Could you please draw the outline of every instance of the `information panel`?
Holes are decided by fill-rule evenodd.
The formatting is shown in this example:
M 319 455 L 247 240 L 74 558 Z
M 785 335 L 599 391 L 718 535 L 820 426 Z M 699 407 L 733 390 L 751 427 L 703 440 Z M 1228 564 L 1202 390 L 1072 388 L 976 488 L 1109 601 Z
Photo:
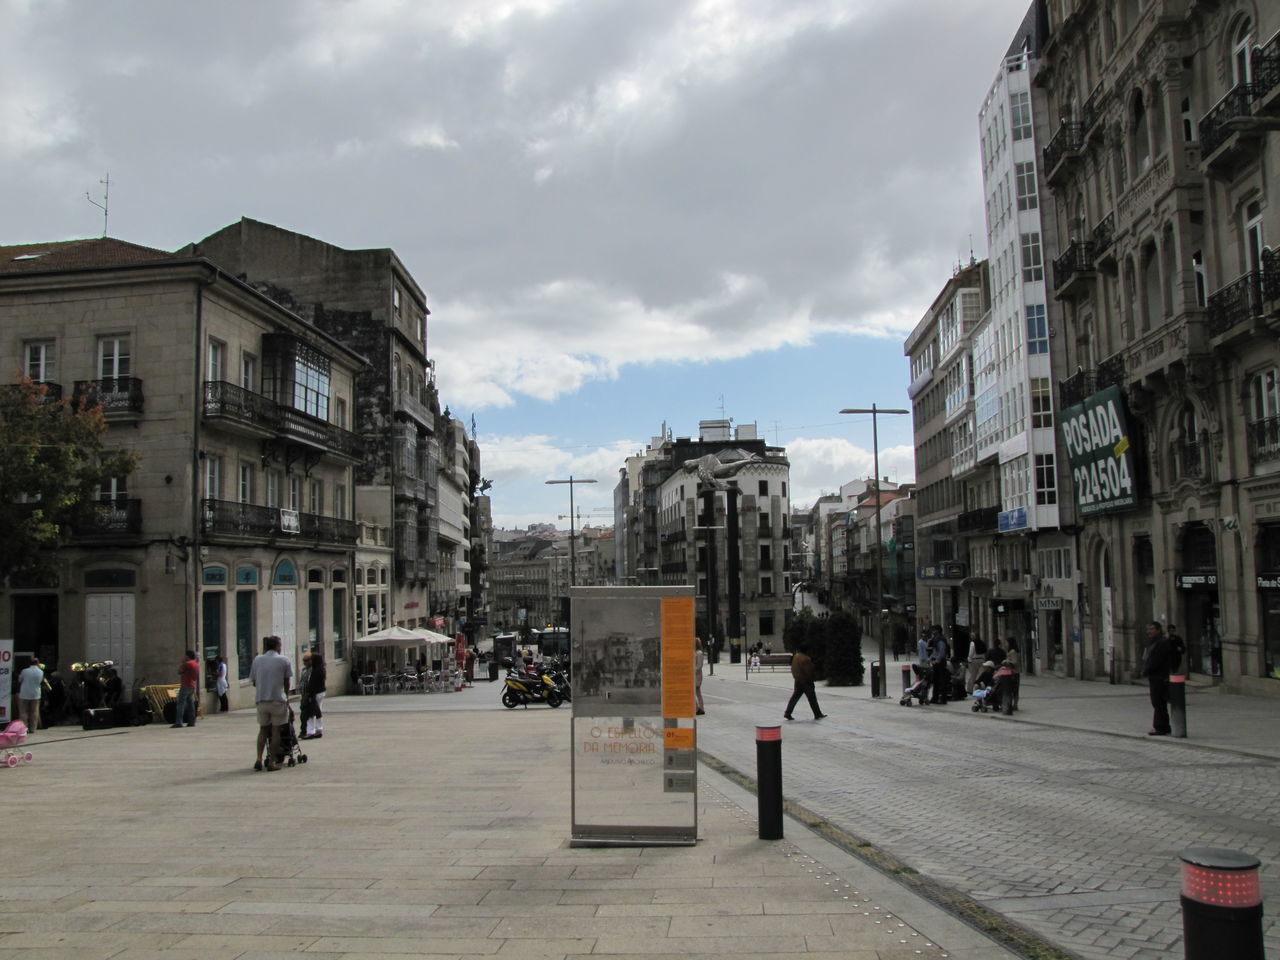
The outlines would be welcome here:
M 572 740 L 572 846 L 625 844 L 640 845 L 695 844 L 697 834 L 694 599 L 692 586 L 673 587 L 584 587 L 571 589 L 573 701 Z

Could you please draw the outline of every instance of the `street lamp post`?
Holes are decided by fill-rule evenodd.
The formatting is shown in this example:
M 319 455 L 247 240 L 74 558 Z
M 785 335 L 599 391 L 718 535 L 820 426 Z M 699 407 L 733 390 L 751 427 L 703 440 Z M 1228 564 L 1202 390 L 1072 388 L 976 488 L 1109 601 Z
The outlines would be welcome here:
M 570 588 L 575 585 L 576 569 L 576 530 L 574 520 L 574 484 L 593 484 L 598 482 L 594 479 L 583 479 L 575 478 L 571 475 L 568 479 L 550 480 L 544 482 L 549 485 L 565 484 L 569 485 L 570 514 L 569 518 L 571 523 L 570 560 L 571 567 L 569 581 Z
M 883 595 L 882 542 L 880 525 L 881 505 L 881 496 L 878 460 L 878 429 L 877 418 L 878 414 L 904 415 L 911 412 L 904 409 L 882 409 L 873 403 L 870 408 L 848 408 L 840 410 L 840 414 L 871 414 L 873 427 L 873 468 L 875 484 L 874 543 L 875 554 L 876 600 L 875 620 L 878 636 L 878 682 L 873 690 L 873 698 L 880 698 L 886 696 L 886 649 L 883 618 Z

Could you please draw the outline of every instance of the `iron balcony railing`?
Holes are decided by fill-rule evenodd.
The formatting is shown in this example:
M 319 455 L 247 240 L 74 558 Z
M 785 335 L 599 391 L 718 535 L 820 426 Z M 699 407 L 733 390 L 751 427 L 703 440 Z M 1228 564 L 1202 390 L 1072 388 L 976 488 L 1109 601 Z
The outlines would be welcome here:
M 1263 296 L 1266 301 L 1275 301 L 1280 300 L 1280 249 L 1264 249 L 1261 256 Z
M 355 460 L 363 458 L 363 441 L 359 436 L 328 422 L 226 381 L 205 381 L 205 415 L 226 417 L 245 423 L 255 424 L 312 446 L 321 447 Z
M 45 381 L 36 381 L 36 387 L 44 389 L 40 399 L 40 403 L 57 403 L 61 401 L 63 397 L 63 388 L 60 383 Z
M 1196 441 L 1181 441 L 1174 444 L 1176 460 L 1180 478 L 1199 479 L 1206 475 L 1204 464 L 1204 445 Z
M 1081 371 L 1059 382 L 1059 396 L 1060 408 L 1065 408 L 1082 402 L 1087 397 L 1096 392 L 1094 374 L 1090 371 Z
M 1072 280 L 1094 271 L 1094 245 L 1092 241 L 1072 241 L 1065 252 L 1053 261 L 1054 290 L 1060 290 L 1068 285 Z
M 1247 425 L 1248 451 L 1250 462 L 1254 464 L 1271 461 L 1280 460 L 1280 417 L 1272 417 L 1252 422 Z
M 1078 152 L 1082 148 L 1084 124 L 1077 121 L 1063 121 L 1043 152 L 1044 169 L 1047 176 L 1051 176 L 1058 165 L 1071 154 Z
M 321 542 L 354 546 L 358 537 L 358 525 L 355 521 L 301 512 L 299 516 L 299 538 L 316 540 Z
M 1094 252 L 1096 256 L 1111 246 L 1114 239 L 1114 230 L 1115 216 L 1114 211 L 1105 216 L 1094 228 L 1091 234 L 1091 238 L 1094 244 Z
M 1000 511 L 998 507 L 985 507 L 961 513 L 957 519 L 957 529 L 961 532 L 978 532 L 998 529 Z
M 106 415 L 126 413 L 139 414 L 143 412 L 143 399 L 142 380 L 131 377 L 118 377 L 93 380 L 76 381 L 73 395 L 75 405 L 100 406 Z
M 1263 316 L 1263 293 L 1262 274 L 1251 271 L 1209 296 L 1206 306 L 1206 318 L 1208 330 L 1211 336 L 1221 336 L 1246 320 Z
M 1254 98 L 1263 99 L 1280 84 L 1280 35 L 1276 35 L 1265 47 L 1255 47 L 1251 56 L 1251 73 Z
M 1232 132 L 1231 121 L 1250 116 L 1252 102 L 1254 98 L 1253 83 L 1240 83 L 1231 89 L 1199 122 L 1202 156 L 1207 157 L 1225 142 Z
M 1094 89 L 1082 107 L 1082 128 L 1084 132 L 1089 131 L 1101 117 L 1101 112 L 1099 108 L 1099 104 L 1103 97 L 1104 91 L 1102 84 L 1098 84 Z
M 279 509 L 253 504 L 205 498 L 202 503 L 203 531 L 207 534 L 224 534 L 244 536 L 265 537 L 280 534 Z
M 141 533 L 142 503 L 141 499 L 116 499 L 99 501 L 93 504 L 89 517 L 73 525 L 76 537 L 106 537 L 135 535 Z
M 1116 353 L 1099 363 L 1095 375 L 1095 390 L 1101 390 L 1110 386 L 1123 386 L 1125 374 L 1125 359 L 1123 353 Z

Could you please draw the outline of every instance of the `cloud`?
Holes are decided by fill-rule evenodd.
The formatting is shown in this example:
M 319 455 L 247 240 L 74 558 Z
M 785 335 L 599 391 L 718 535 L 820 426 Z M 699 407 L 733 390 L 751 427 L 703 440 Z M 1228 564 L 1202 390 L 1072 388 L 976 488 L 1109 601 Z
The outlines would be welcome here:
M 791 465 L 791 499 L 793 510 L 807 510 L 824 493 L 837 493 L 843 483 L 873 476 L 873 452 L 841 438 L 802 438 L 788 442 L 786 449 Z M 904 445 L 882 448 L 879 453 L 880 474 L 897 483 L 914 483 L 914 446 Z

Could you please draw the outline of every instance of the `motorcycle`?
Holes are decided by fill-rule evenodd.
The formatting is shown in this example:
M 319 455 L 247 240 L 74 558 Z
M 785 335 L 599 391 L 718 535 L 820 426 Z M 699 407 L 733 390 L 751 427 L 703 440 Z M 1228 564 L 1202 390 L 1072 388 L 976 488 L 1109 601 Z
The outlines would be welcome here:
M 529 674 L 513 670 L 507 674 L 501 698 L 503 705 L 509 709 L 522 705 L 526 707 L 532 703 L 544 703 L 553 708 L 559 707 L 564 699 L 551 678 L 544 674 Z
M 543 675 L 545 680 L 548 680 L 552 683 L 564 702 L 572 702 L 572 688 L 570 683 L 565 674 L 558 669 L 549 666 Z

